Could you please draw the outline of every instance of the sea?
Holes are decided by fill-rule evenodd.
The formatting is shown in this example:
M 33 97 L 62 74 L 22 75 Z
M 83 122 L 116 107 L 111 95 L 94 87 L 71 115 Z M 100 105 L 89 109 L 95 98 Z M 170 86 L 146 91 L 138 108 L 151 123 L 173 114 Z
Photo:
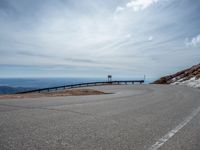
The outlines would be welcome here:
M 90 82 L 94 82 L 107 81 L 107 78 L 77 78 L 69 77 L 63 78 L 57 77 L 59 78 L 0 78 L 0 86 L 16 87 L 31 88 L 36 88 L 34 89 L 41 88 L 52 87 L 65 85 L 76 84 Z M 115 78 L 112 80 L 134 80 L 141 79 L 143 78 Z M 147 79 L 146 81 L 145 79 L 145 83 L 149 83 L 154 80 L 150 79 Z
M 103 81 L 103 79 L 99 78 L 71 78 L 67 77 L 69 78 L 0 78 L 0 86 L 18 87 L 35 88 L 42 88 L 58 86 L 74 84 L 82 83 L 86 82 Z

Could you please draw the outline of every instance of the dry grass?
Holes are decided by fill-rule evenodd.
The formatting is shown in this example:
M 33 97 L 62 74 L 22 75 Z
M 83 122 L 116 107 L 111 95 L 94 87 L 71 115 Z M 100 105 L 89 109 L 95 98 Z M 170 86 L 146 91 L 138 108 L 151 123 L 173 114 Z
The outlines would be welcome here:
M 67 90 L 63 90 L 48 92 L 35 93 L 19 94 L 12 94 L 0 95 L 0 99 L 8 99 L 25 98 L 34 98 L 45 97 L 49 97 L 66 96 L 76 96 L 91 95 L 95 95 L 110 94 L 108 93 L 107 93 L 91 89 L 69 89 Z

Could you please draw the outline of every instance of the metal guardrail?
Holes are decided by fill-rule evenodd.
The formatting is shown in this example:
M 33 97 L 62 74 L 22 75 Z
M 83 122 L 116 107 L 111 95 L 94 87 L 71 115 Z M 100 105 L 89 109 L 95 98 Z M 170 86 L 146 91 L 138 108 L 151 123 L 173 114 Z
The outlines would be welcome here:
M 14 93 L 17 94 L 21 94 L 30 93 L 39 92 L 39 93 L 43 91 L 44 92 L 49 92 L 53 90 L 55 91 L 61 89 L 70 89 L 75 88 L 86 87 L 93 86 L 108 85 L 113 85 L 128 84 L 140 83 L 140 84 L 144 83 L 144 80 L 129 80 L 127 81 L 118 81 L 102 82 L 95 82 L 83 83 L 77 84 L 67 85 L 54 87 L 44 88 L 39 89 L 31 90 L 20 92 Z

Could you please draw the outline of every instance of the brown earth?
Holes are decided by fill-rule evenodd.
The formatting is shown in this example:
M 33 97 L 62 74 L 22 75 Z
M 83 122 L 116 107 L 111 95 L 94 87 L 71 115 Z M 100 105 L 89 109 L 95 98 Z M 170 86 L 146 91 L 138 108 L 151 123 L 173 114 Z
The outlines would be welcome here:
M 35 93 L 19 94 L 12 94 L 0 95 L 0 99 L 8 99 L 25 98 L 33 98 L 44 97 L 48 97 L 65 96 L 76 96 L 91 95 L 95 95 L 108 94 L 110 93 L 107 93 L 99 91 L 92 89 L 67 89 L 69 90 L 64 90 L 48 92 Z
M 169 84 L 177 81 L 178 80 L 182 79 L 182 81 L 188 80 L 192 78 L 192 77 L 196 77 L 194 78 L 199 79 L 200 77 L 200 64 L 196 65 L 191 67 L 192 68 L 186 69 L 184 70 L 171 75 L 166 76 L 162 77 L 158 80 L 154 81 L 153 84 Z

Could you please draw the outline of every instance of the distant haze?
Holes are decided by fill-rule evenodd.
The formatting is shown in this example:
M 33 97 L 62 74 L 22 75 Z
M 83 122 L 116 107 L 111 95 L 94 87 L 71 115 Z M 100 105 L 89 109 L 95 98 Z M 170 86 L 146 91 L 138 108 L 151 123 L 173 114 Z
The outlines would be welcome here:
M 178 71 L 191 66 L 200 62 L 200 0 L 0 0 L 0 77 L 103 77 L 110 74 L 116 77 L 142 77 L 145 75 L 151 78 L 155 78 Z

